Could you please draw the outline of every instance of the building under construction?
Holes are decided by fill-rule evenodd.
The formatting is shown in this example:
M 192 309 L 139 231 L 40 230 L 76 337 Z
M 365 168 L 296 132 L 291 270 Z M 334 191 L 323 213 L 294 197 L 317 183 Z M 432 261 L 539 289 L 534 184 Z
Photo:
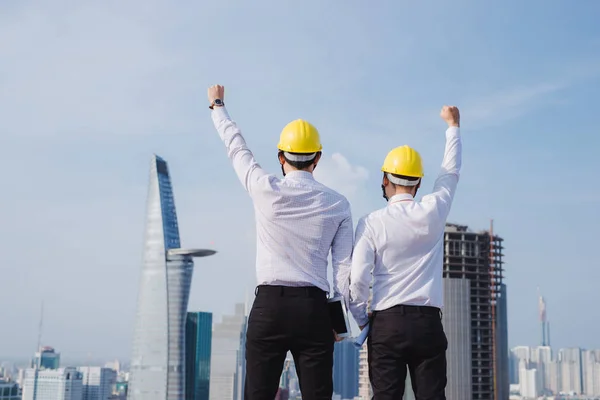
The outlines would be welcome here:
M 507 311 L 506 298 L 506 287 L 503 282 L 503 239 L 493 233 L 493 226 L 489 231 L 479 232 L 470 232 L 467 226 L 447 224 L 445 232 L 444 285 L 444 326 L 449 343 L 447 355 L 448 361 L 448 384 L 446 392 L 448 400 L 509 400 Z

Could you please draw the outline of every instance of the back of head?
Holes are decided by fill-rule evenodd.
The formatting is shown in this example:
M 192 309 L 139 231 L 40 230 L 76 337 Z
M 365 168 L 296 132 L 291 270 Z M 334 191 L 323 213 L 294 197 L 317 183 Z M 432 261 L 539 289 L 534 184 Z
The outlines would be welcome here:
M 289 123 L 283 128 L 278 145 L 279 153 L 279 157 L 283 170 L 284 161 L 296 170 L 304 170 L 308 169 L 318 161 L 322 147 L 318 130 L 311 124 L 307 121 L 299 119 Z
M 420 154 L 411 147 L 404 145 L 392 149 L 387 155 L 381 169 L 384 174 L 382 186 L 383 195 L 386 200 L 392 195 L 399 193 L 409 193 L 414 196 L 420 185 L 421 179 L 424 175 L 422 161 Z

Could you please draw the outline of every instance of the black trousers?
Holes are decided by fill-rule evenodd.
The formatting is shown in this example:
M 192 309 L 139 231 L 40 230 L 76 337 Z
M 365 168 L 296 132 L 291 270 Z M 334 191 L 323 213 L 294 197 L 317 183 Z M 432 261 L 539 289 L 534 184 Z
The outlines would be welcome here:
M 448 344 L 441 320 L 441 313 L 438 308 L 400 305 L 383 311 L 377 311 L 373 313 L 368 342 L 369 375 L 375 400 L 401 400 L 404 395 L 407 367 L 410 374 L 413 391 L 417 400 L 445 400 L 445 388 L 447 383 L 446 366 L 446 352 Z
M 286 355 L 289 350 L 293 356 L 303 400 L 331 400 L 333 392 L 333 361 L 334 339 L 332 327 L 328 311 L 326 293 L 315 287 L 260 286 L 249 317 L 246 341 L 246 361 L 245 400 L 273 400 L 276 395 Z

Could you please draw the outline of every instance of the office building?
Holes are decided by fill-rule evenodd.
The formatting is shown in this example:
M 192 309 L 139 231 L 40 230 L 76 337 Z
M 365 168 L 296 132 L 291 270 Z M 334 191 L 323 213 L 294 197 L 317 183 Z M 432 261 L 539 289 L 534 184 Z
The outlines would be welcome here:
M 489 232 L 471 232 L 466 225 L 446 224 L 444 239 L 444 303 L 443 322 L 449 342 L 448 359 L 448 384 L 446 393 L 448 400 L 503 400 L 508 398 L 509 388 L 508 333 L 507 324 L 506 287 L 503 283 L 503 239 L 493 233 L 492 227 Z M 470 391 L 466 388 L 470 379 Z
M 128 394 L 128 400 L 181 400 L 185 395 L 185 322 L 193 270 L 193 257 L 209 256 L 216 252 L 209 250 L 181 249 L 178 224 L 170 174 L 167 164 L 161 157 L 154 156 L 151 163 L 149 188 L 147 198 L 146 221 L 142 269 L 141 273 L 135 322 Z
M 21 400 L 21 396 L 19 394 L 19 385 L 15 382 L 0 379 L 0 400 Z
M 22 400 L 83 400 L 83 389 L 82 374 L 74 368 L 47 369 L 30 368 L 25 371 L 23 392 L 22 395 Z
M 40 351 L 36 352 L 31 364 L 31 368 L 48 369 L 58 369 L 60 365 L 60 354 L 55 351 L 55 349 L 49 346 L 40 347 Z
M 111 400 L 113 392 L 113 388 L 116 384 L 117 374 L 115 370 L 101 367 L 78 367 L 77 369 L 82 375 L 83 395 L 82 400 Z
M 240 350 L 243 351 L 244 343 L 242 337 L 245 331 L 246 317 L 246 306 L 242 303 L 235 304 L 235 311 L 233 315 L 227 315 L 223 316 L 221 322 L 214 324 L 212 337 L 211 360 L 210 385 L 210 392 L 209 396 L 211 400 L 237 400 L 239 396 L 243 393 L 243 387 L 240 387 L 240 368 L 239 364 L 240 358 Z
M 359 367 L 359 351 L 350 340 L 345 340 L 340 342 L 336 342 L 334 346 L 333 386 L 334 393 L 340 395 L 342 399 L 352 399 L 358 395 Z
M 212 338 L 212 313 L 204 312 L 188 312 L 186 323 L 186 362 L 185 366 L 186 380 L 186 400 L 209 400 L 210 369 Z

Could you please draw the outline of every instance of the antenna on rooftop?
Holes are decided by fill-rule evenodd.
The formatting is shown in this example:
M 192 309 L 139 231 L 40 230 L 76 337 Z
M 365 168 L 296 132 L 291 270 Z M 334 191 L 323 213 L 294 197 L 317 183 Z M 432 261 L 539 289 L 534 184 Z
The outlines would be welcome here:
M 40 322 L 39 320 L 38 335 L 37 347 L 36 351 L 40 351 L 41 347 L 42 333 L 43 325 L 44 307 L 44 303 L 42 299 L 41 307 Z

